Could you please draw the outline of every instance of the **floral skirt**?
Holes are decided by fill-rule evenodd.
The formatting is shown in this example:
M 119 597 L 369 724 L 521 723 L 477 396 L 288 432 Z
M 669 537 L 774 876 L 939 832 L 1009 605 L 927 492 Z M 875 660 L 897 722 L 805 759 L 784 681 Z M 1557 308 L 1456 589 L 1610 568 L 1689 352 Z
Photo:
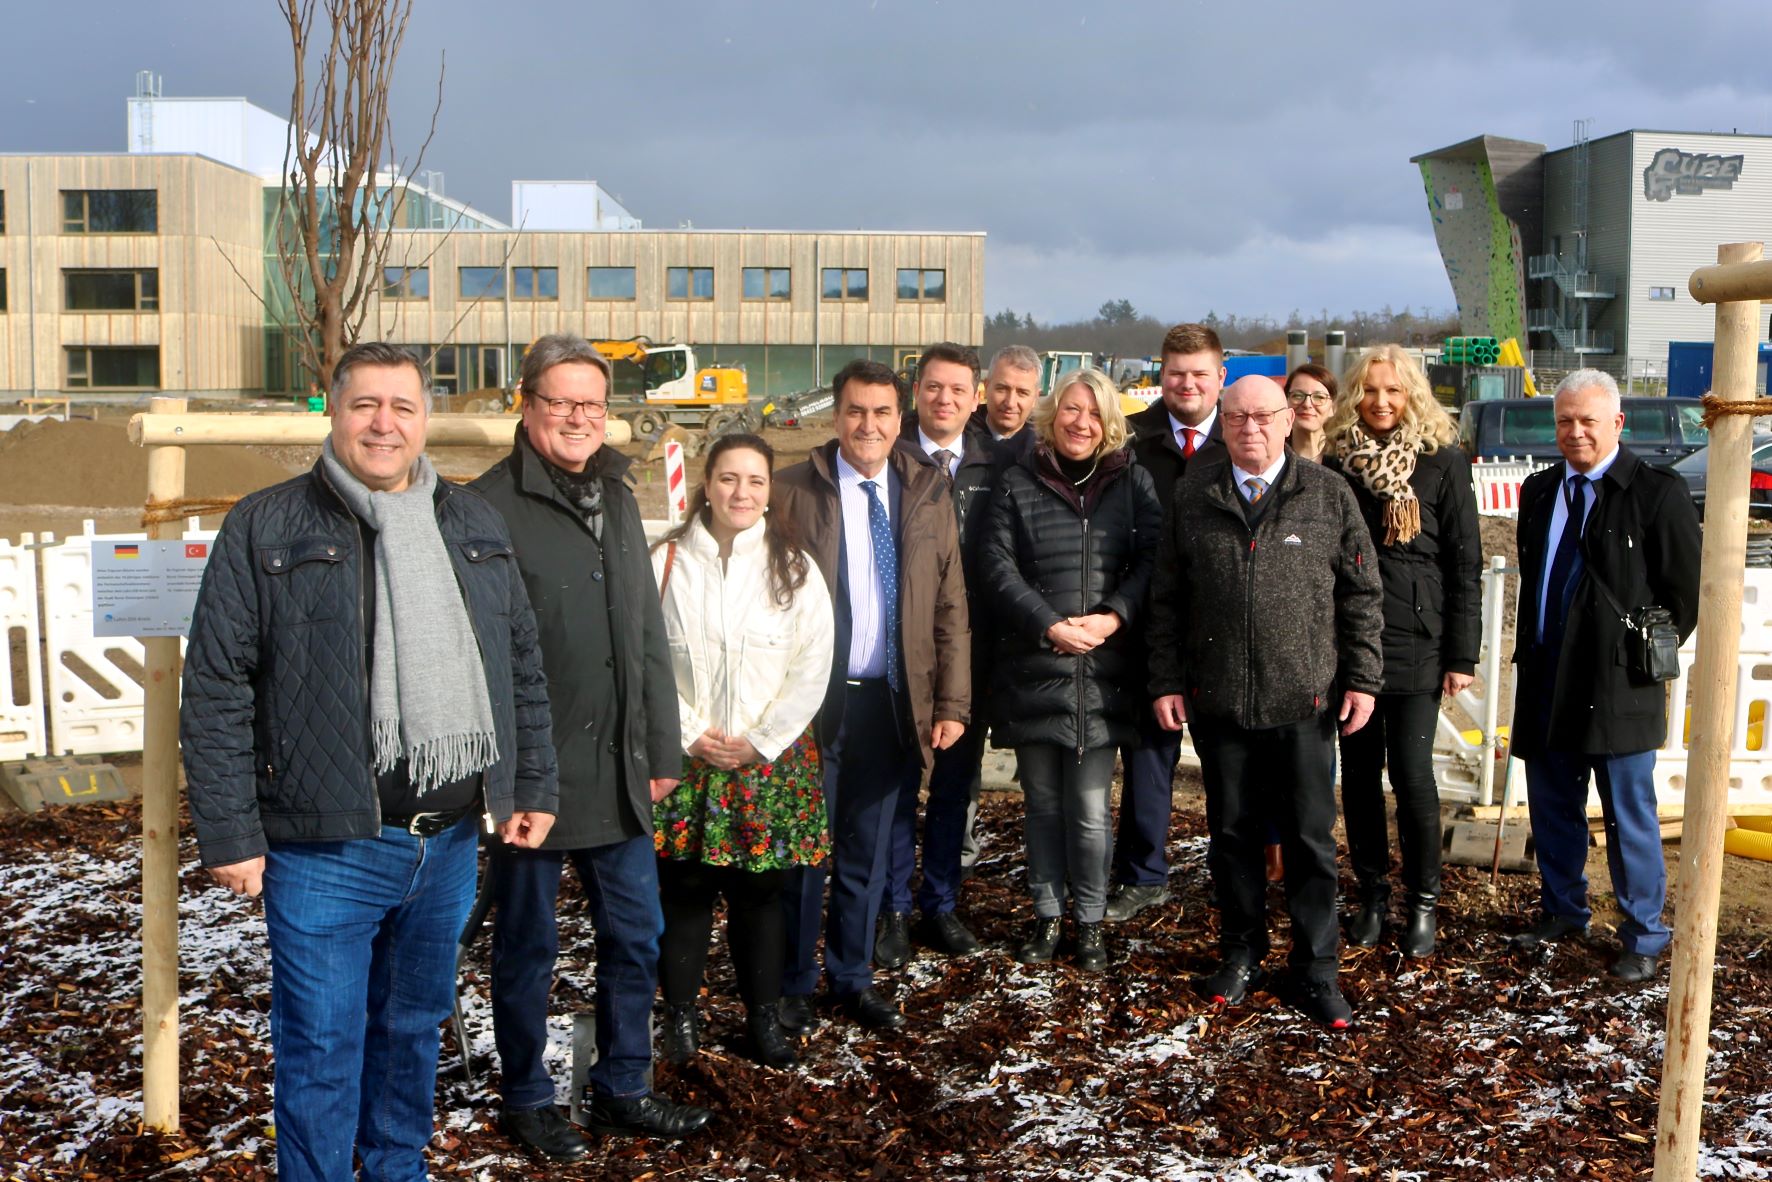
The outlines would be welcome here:
M 659 856 L 756 871 L 819 864 L 830 855 L 830 838 L 822 787 L 822 766 L 811 728 L 775 759 L 724 771 L 691 757 L 677 789 L 654 805 L 655 847 Z

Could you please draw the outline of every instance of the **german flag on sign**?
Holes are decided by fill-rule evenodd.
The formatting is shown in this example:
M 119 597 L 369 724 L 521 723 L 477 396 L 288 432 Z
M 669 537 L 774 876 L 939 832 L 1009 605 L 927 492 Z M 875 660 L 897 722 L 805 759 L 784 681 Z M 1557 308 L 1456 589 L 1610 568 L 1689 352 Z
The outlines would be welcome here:
M 140 557 L 140 546 L 133 544 L 114 544 L 113 549 L 113 559 L 136 559 Z

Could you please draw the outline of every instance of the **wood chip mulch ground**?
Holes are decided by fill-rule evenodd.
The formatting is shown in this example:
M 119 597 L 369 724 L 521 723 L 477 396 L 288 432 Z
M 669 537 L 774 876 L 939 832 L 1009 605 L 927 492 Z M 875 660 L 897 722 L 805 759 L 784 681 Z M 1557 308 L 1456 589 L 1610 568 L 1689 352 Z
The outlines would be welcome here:
M 1267 993 L 1228 1013 L 1195 999 L 1187 980 L 1211 965 L 1216 930 L 1204 870 L 1204 818 L 1180 811 L 1173 837 L 1175 902 L 1110 931 L 1111 971 L 1091 976 L 1064 966 L 1020 968 L 1007 955 L 1028 919 L 1013 802 L 991 802 L 981 815 L 987 854 L 962 903 L 988 950 L 956 961 L 923 951 L 906 970 L 881 976 L 910 1016 L 906 1032 L 880 1038 L 827 1019 L 803 1045 L 803 1070 L 771 1072 L 742 1056 L 742 1018 L 722 952 L 712 962 L 709 1049 L 684 1069 L 658 1068 L 657 1089 L 716 1110 L 707 1133 L 687 1143 L 605 1140 L 583 1165 L 548 1168 L 519 1156 L 493 1126 L 496 1096 L 483 937 L 472 950 L 462 981 L 474 1083 L 465 1081 L 457 1040 L 446 1032 L 431 1170 L 434 1179 L 1347 1179 L 1631 1178 L 1651 1164 L 1667 986 L 1615 988 L 1603 973 L 1616 948 L 1604 932 L 1533 959 L 1510 953 L 1505 938 L 1529 922 L 1536 878 L 1508 875 L 1492 897 L 1485 872 L 1449 868 L 1439 954 L 1406 964 L 1389 947 L 1347 955 L 1341 983 L 1357 1014 L 1351 1033 L 1322 1032 Z M 180 912 L 184 1091 L 181 1135 L 145 1135 L 140 1127 L 138 808 L 124 804 L 0 818 L 0 908 L 6 932 L 0 963 L 0 1179 L 270 1178 L 272 1172 L 267 953 L 258 908 L 214 888 L 191 862 Z M 1738 932 L 1719 945 L 1702 1175 L 1772 1179 L 1772 947 Z M 572 1013 L 591 1007 L 590 922 L 570 884 L 562 902 L 563 954 L 551 1054 L 565 1095 Z M 1276 947 L 1286 939 L 1276 890 Z

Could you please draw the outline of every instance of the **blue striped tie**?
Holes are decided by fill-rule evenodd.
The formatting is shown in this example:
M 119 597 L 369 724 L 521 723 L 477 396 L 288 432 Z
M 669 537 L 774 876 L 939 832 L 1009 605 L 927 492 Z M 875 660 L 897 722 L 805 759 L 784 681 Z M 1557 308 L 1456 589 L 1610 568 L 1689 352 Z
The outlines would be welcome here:
M 860 483 L 868 495 L 869 521 L 875 572 L 879 579 L 885 608 L 886 677 L 891 690 L 900 689 L 898 616 L 897 555 L 889 520 L 876 483 L 870 480 Z

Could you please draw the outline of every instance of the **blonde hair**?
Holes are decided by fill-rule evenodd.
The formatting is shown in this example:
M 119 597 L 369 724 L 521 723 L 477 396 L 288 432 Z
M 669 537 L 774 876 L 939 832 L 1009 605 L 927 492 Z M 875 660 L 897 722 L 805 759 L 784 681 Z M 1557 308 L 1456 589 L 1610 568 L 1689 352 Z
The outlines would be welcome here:
M 1119 449 L 1126 443 L 1128 436 L 1127 422 L 1121 406 L 1118 389 L 1105 373 L 1095 368 L 1084 368 L 1065 375 L 1058 387 L 1038 402 L 1030 417 L 1037 439 L 1057 451 L 1054 427 L 1060 399 L 1071 387 L 1082 386 L 1092 394 L 1096 403 L 1102 427 L 1102 438 L 1093 454 L 1097 457 Z
M 1379 362 L 1391 365 L 1407 395 L 1406 402 L 1393 433 L 1422 452 L 1430 453 L 1457 440 L 1457 430 L 1444 409 L 1434 397 L 1425 373 L 1412 355 L 1400 345 L 1389 343 L 1366 348 L 1343 376 L 1333 410 L 1324 428 L 1327 454 L 1338 452 L 1341 438 L 1349 428 L 1360 421 L 1358 406 L 1364 395 L 1364 382 L 1371 367 Z

